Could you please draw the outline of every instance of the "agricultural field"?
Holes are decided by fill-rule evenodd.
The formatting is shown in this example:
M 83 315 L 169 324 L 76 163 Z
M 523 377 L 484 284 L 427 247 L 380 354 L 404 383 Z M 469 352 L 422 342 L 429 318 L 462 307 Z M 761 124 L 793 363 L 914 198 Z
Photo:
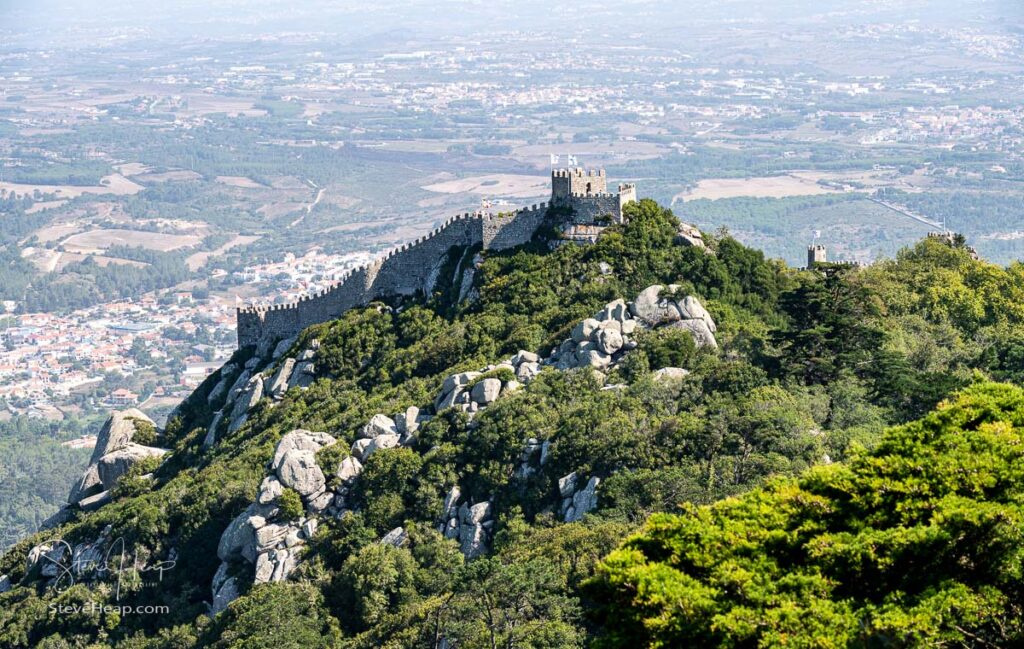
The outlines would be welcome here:
M 33 197 L 39 195 L 52 195 L 59 198 L 69 199 L 87 195 L 101 196 L 105 195 L 124 196 L 136 194 L 143 190 L 143 187 L 120 174 L 112 174 L 102 178 L 97 186 L 62 185 L 56 184 L 28 184 L 5 182 L 0 182 L 0 191 L 19 197 Z M 52 205 L 55 201 L 41 201 Z
M 515 198 L 536 198 L 550 196 L 550 176 L 517 175 L 505 174 L 493 174 L 438 182 L 422 187 L 426 191 L 445 194 L 477 194 L 483 196 L 489 196 Z
M 97 229 L 86 232 L 72 235 L 62 241 L 61 245 L 69 252 L 90 253 L 98 253 L 114 246 L 123 246 L 165 252 L 196 246 L 202 240 L 198 236 L 118 229 Z
M 792 175 L 782 175 L 769 177 L 734 179 L 730 178 L 710 179 L 701 179 L 694 189 L 673 196 L 673 204 L 677 201 L 686 201 L 703 199 L 712 200 L 741 197 L 772 198 L 780 198 L 792 196 L 808 196 L 839 192 L 838 189 L 827 187 L 810 179 Z

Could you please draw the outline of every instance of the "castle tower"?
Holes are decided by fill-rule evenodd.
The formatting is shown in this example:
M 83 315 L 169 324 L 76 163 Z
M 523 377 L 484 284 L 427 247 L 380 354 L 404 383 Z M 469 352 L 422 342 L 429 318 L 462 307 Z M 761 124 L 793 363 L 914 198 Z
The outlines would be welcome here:
M 587 170 L 578 167 L 569 169 L 558 169 L 552 171 L 552 200 L 557 202 L 567 200 L 574 196 L 593 196 L 607 193 L 607 181 L 604 169 L 593 169 Z
M 826 263 L 827 259 L 826 256 L 826 248 L 822 245 L 812 245 L 808 247 L 807 264 L 807 268 L 813 268 L 818 263 Z

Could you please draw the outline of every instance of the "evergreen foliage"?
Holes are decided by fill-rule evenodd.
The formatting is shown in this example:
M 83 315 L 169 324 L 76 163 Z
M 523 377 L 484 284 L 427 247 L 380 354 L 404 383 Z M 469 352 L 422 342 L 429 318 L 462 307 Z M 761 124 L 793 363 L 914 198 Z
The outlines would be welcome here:
M 606 632 L 599 644 L 604 647 L 747 646 L 865 647 L 872 646 L 1017 646 L 1024 640 L 1024 548 L 1021 544 L 1024 507 L 1024 390 L 1004 384 L 983 383 L 973 386 L 922 419 L 888 431 L 875 451 L 858 453 L 846 464 L 815 468 L 798 479 L 778 479 L 761 489 L 705 507 L 687 506 L 681 515 L 655 514 L 644 528 L 601 562 L 589 590 L 599 605 L 595 615 Z
M 632 632 L 651 644 L 784 645 L 791 636 L 806 641 L 970 644 L 1020 638 L 1013 616 L 1017 514 L 1011 507 L 1018 478 L 1016 388 L 984 384 L 929 415 L 944 398 L 982 378 L 1019 382 L 1024 354 L 1024 266 L 1002 268 L 972 259 L 966 250 L 931 240 L 866 270 L 795 271 L 726 236 L 705 236 L 709 251 L 674 244 L 678 222 L 670 212 L 647 200 L 627 207 L 628 224 L 610 226 L 595 245 L 549 248 L 545 241 L 485 257 L 472 280 L 479 299 L 455 304 L 451 272 L 432 295 L 358 308 L 302 333 L 293 351 L 318 341 L 316 382 L 255 405 L 243 426 L 204 449 L 206 430 L 219 404 L 208 401 L 219 372 L 199 387 L 158 439 L 173 452 L 145 484 L 130 477 L 110 504 L 16 545 L 0 558 L 0 569 L 16 586 L 0 596 L 0 646 L 27 647 L 61 639 L 73 646 L 187 647 L 240 646 L 439 647 L 572 647 L 597 642 L 619 647 Z M 298 570 L 287 583 L 249 587 L 251 575 L 239 575 L 243 595 L 212 621 L 206 617 L 220 533 L 254 500 L 278 439 L 295 428 L 327 432 L 340 441 L 316 457 L 329 476 L 372 415 L 431 405 L 446 375 L 498 362 L 522 349 L 547 355 L 577 323 L 616 298 L 631 299 L 651 284 L 674 284 L 700 299 L 718 323 L 719 351 L 696 348 L 689 336 L 669 331 L 645 331 L 620 365 L 603 378 L 589 371 L 548 371 L 470 418 L 452 408 L 420 427 L 413 447 L 379 450 L 370 456 L 347 497 L 354 510 L 338 519 L 323 518 Z M 114 602 L 109 582 L 59 593 L 22 581 L 29 548 L 58 534 L 72 543 L 92 540 L 106 527 L 144 557 L 178 557 L 159 585 L 142 584 L 121 594 L 123 604 L 168 605 L 166 615 L 53 618 L 44 611 L 59 597 Z M 491 554 L 471 561 L 437 531 L 447 492 L 455 485 L 469 503 L 491 501 L 496 516 Z M 583 479 L 601 478 L 597 509 L 580 522 L 560 523 L 558 479 L 574 471 Z M 518 472 L 525 441 L 549 442 L 547 461 L 528 475 Z M 400 548 L 379 544 L 381 537 L 401 525 L 409 538 Z M 681 366 L 691 373 L 679 381 L 658 381 L 653 371 Z M 298 517 L 302 503 L 295 493 L 280 502 Z M 662 591 L 635 590 L 639 579 Z

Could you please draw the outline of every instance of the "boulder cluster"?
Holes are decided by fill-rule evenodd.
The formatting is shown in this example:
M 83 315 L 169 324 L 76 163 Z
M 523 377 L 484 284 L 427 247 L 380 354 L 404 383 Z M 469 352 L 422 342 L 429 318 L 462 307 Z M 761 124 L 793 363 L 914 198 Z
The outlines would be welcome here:
M 598 314 L 579 323 L 571 330 L 571 337 L 562 342 L 543 362 L 562 370 L 585 366 L 602 372 L 615 365 L 625 353 L 636 347 L 635 332 L 642 329 L 673 327 L 685 329 L 691 333 L 697 345 L 717 348 L 715 323 L 699 301 L 694 296 L 677 296 L 678 286 L 655 285 L 645 289 L 630 304 L 621 299 L 608 303 Z
M 565 340 L 554 350 L 544 362 L 562 370 L 580 367 L 589 367 L 599 371 L 606 370 L 626 352 L 636 347 L 636 342 L 632 337 L 638 326 L 638 321 L 633 318 L 625 301 L 620 299 L 610 303 L 592 318 L 588 318 L 577 324 L 571 331 L 571 337 Z
M 366 461 L 376 450 L 414 445 L 420 425 L 430 420 L 430 416 L 421 413 L 418 407 L 412 406 L 402 412 L 390 417 L 383 414 L 377 414 L 361 429 L 358 439 L 352 444 L 351 453 L 356 461 Z
M 468 560 L 485 554 L 489 548 L 494 526 L 493 509 L 489 500 L 470 505 L 468 502 L 458 503 L 461 497 L 461 490 L 456 486 L 451 488 L 445 499 L 442 521 L 438 529 L 446 538 L 457 540 L 460 545 L 460 550 Z
M 278 443 L 269 466 L 269 472 L 260 485 L 256 500 L 234 519 L 223 532 L 218 545 L 218 557 L 222 563 L 212 583 L 213 604 L 210 609 L 214 615 L 239 595 L 238 575 L 232 575 L 232 565 L 253 565 L 254 584 L 286 580 L 300 562 L 305 543 L 315 534 L 319 522 L 317 515 L 334 512 L 336 494 L 327 489 L 327 478 L 317 462 L 316 453 L 321 449 L 336 443 L 335 438 L 327 433 L 296 429 L 284 435 Z M 286 489 L 291 489 L 301 497 L 304 512 L 297 518 L 289 519 L 279 506 Z M 340 476 L 353 458 L 346 458 L 334 473 Z
M 550 441 L 546 440 L 542 442 L 535 438 L 529 438 L 524 445 L 523 451 L 520 456 L 520 464 L 515 473 L 516 477 L 520 479 L 526 479 L 535 473 L 538 469 L 546 464 L 549 455 Z
M 45 522 L 42 527 L 51 527 L 66 520 L 71 512 L 67 507 L 75 507 L 88 511 L 98 508 L 110 501 L 110 491 L 121 477 L 138 463 L 151 457 L 162 457 L 168 450 L 135 443 L 134 439 L 142 426 L 156 431 L 154 422 L 140 410 L 132 408 L 113 412 L 99 432 L 90 461 L 81 478 L 73 484 L 68 499 L 68 505 Z
M 234 433 L 244 425 L 252 408 L 265 396 L 271 398 L 273 403 L 280 401 L 288 390 L 297 387 L 305 390 L 314 382 L 316 370 L 314 359 L 320 343 L 314 339 L 308 348 L 295 357 L 285 357 L 273 371 L 258 372 L 257 368 L 264 362 L 261 356 L 255 356 L 247 361 L 241 368 L 234 364 L 227 364 L 220 371 L 220 380 L 208 394 L 207 401 L 211 406 L 223 399 L 223 406 L 215 413 L 202 444 L 207 448 L 215 444 L 223 421 L 228 421 L 227 434 Z M 280 358 L 295 343 L 295 337 L 279 342 L 270 358 Z
M 511 358 L 501 363 L 487 366 L 479 371 L 472 371 L 451 375 L 444 380 L 441 390 L 434 402 L 435 411 L 440 412 L 454 407 L 472 414 L 489 405 L 500 397 L 516 391 L 538 374 L 541 369 L 538 356 L 532 352 L 520 351 Z
M 698 347 L 718 348 L 718 344 L 714 334 L 717 330 L 715 322 L 697 298 L 689 295 L 683 296 L 679 295 L 680 287 L 676 285 L 653 285 L 643 290 L 629 306 L 631 313 L 647 328 L 667 327 L 683 329 L 690 333 Z
M 542 370 L 538 354 L 522 350 L 505 361 L 473 371 L 458 373 L 446 377 L 433 403 L 435 412 L 456 408 L 473 416 L 503 396 L 514 392 L 533 379 Z M 463 554 L 470 559 L 486 553 L 490 545 L 494 522 L 491 503 L 486 501 L 476 503 L 460 502 L 461 492 L 458 486 L 453 486 L 448 494 L 438 530 L 448 538 L 458 540 Z M 348 472 L 354 479 L 361 467 L 360 463 L 379 450 L 415 444 L 419 427 L 432 418 L 414 406 L 392 417 L 382 414 L 375 415 L 362 429 L 351 449 L 353 466 Z M 404 530 L 398 528 L 387 534 L 382 542 L 394 544 L 404 542 Z
M 696 226 L 685 223 L 681 223 L 674 238 L 674 242 L 678 245 L 688 246 L 697 248 L 707 250 L 702 234 Z

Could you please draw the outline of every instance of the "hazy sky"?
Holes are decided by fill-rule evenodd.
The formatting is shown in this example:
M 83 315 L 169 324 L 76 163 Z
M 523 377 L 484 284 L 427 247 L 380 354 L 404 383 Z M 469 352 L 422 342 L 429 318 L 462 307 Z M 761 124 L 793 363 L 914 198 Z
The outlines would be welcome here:
M 185 36 L 226 37 L 297 31 L 342 34 L 364 34 L 396 29 L 411 30 L 425 37 L 480 31 L 564 29 L 567 36 L 584 29 L 662 32 L 667 29 L 685 30 L 711 24 L 746 23 L 819 24 L 824 22 L 919 21 L 928 24 L 968 24 L 1020 31 L 1024 7 L 1022 0 L 720 0 L 716 2 L 689 0 L 546 1 L 542 0 L 422 0 L 389 2 L 341 0 L 157 0 L 0 0 L 0 46 L 69 45 L 116 34 L 121 38 L 171 38 Z

